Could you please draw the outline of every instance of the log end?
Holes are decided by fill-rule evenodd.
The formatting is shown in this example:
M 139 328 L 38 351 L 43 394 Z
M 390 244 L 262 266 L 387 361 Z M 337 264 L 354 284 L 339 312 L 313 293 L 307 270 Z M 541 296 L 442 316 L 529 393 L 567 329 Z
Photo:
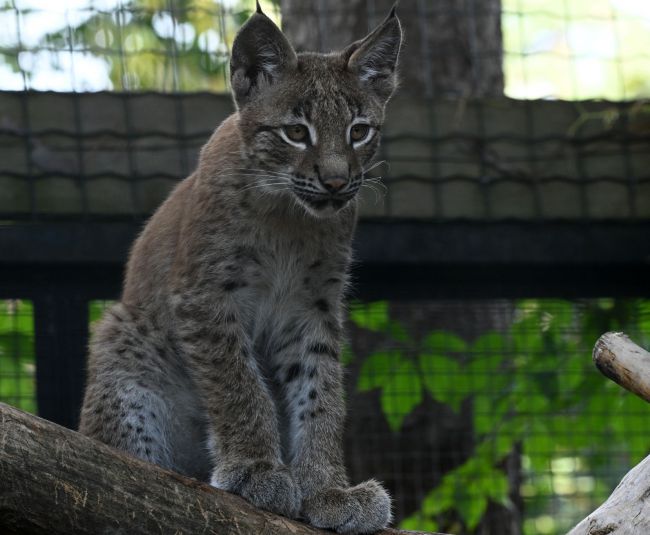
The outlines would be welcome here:
M 601 373 L 627 390 L 650 402 L 650 353 L 637 345 L 623 332 L 610 332 L 601 336 L 596 343 L 593 352 L 593 362 Z
M 617 370 L 616 362 L 617 358 L 615 354 L 611 349 L 621 343 L 627 344 L 632 343 L 629 337 L 624 332 L 609 332 L 602 335 L 597 341 L 593 349 L 592 358 L 594 363 L 601 373 L 618 384 L 622 384 L 622 379 Z

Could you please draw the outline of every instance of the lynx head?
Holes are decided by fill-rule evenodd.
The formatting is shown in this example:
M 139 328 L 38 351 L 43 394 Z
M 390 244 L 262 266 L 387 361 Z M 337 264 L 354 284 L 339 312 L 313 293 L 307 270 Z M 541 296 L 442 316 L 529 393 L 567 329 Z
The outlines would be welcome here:
M 240 30 L 233 44 L 231 62 L 231 83 L 234 99 L 239 111 L 239 124 L 248 166 L 255 171 L 259 190 L 284 196 L 289 195 L 313 215 L 324 216 L 335 214 L 355 197 L 363 181 L 364 173 L 378 147 L 385 106 L 396 87 L 396 68 L 402 35 L 399 21 L 393 9 L 381 25 L 362 40 L 353 43 L 342 51 L 328 54 L 308 53 L 297 54 L 279 29 L 257 6 L 257 11 Z

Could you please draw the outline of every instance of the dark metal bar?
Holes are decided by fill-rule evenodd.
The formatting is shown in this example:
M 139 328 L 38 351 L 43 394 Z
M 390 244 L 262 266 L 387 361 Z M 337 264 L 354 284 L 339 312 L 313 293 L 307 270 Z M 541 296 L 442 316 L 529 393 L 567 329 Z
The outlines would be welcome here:
M 472 297 L 474 292 L 486 297 L 561 295 L 583 296 L 610 295 L 648 295 L 650 262 L 650 222 L 548 223 L 447 223 L 366 220 L 360 223 L 355 242 L 357 265 L 357 286 L 364 295 L 397 294 L 404 299 L 425 299 L 447 295 Z M 89 224 L 59 223 L 52 224 L 0 226 L 0 295 L 35 297 L 55 284 L 70 284 L 84 292 L 89 298 L 114 298 L 118 293 L 129 248 L 140 228 L 140 224 L 110 223 Z M 17 293 L 19 288 L 29 294 Z
M 83 393 L 86 347 L 88 336 L 88 305 L 86 297 L 80 293 L 71 285 L 57 285 L 50 288 L 48 293 L 39 295 L 34 301 L 34 315 L 36 362 L 36 381 L 38 411 L 40 416 L 69 428 L 76 429 Z

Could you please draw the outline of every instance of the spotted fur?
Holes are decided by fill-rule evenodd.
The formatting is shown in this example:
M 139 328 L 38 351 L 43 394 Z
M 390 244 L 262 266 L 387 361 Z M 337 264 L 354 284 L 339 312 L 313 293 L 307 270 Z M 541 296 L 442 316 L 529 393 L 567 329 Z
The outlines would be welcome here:
M 239 494 L 257 506 L 345 533 L 366 533 L 385 527 L 391 518 L 390 498 L 375 480 L 350 487 L 343 464 L 342 445 L 344 410 L 340 356 L 343 318 L 342 295 L 347 283 L 358 191 L 366 168 L 377 149 L 385 105 L 395 86 L 395 69 L 401 38 L 400 24 L 394 12 L 370 36 L 335 54 L 296 54 L 278 28 L 259 10 L 240 31 L 233 46 L 231 77 L 237 112 L 223 122 L 203 148 L 197 170 L 179 185 L 149 221 L 130 254 L 121 301 L 108 310 L 96 327 L 90 345 L 87 386 L 79 430 L 106 443 L 154 463 L 210 482 L 215 486 Z M 361 122 L 369 128 L 367 138 L 352 143 L 350 127 Z

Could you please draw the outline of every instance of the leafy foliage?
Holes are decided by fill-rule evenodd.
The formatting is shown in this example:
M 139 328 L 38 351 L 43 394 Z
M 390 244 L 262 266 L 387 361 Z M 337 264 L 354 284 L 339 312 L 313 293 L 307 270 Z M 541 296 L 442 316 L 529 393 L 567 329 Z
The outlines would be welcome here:
M 454 509 L 460 516 L 466 528 L 472 530 L 478 525 L 490 501 L 509 506 L 508 483 L 505 474 L 496 467 L 516 446 L 520 447 L 528 477 L 521 491 L 525 496 L 530 517 L 525 526 L 527 533 L 540 533 L 536 516 L 546 518 L 546 527 L 562 529 L 547 513 L 553 497 L 546 474 L 555 461 L 569 460 L 596 474 L 588 485 L 596 500 L 604 499 L 612 484 L 602 469 L 608 463 L 634 464 L 649 452 L 650 435 L 638 432 L 648 426 L 648 409 L 644 402 L 601 377 L 591 363 L 591 349 L 599 335 L 609 330 L 627 330 L 642 344 L 650 344 L 650 302 L 601 300 L 577 303 L 558 300 L 530 300 L 517 303 L 513 321 L 507 332 L 487 332 L 471 342 L 450 333 L 436 331 L 417 341 L 411 338 L 405 328 L 390 318 L 388 303 L 355 304 L 349 317 L 359 327 L 388 334 L 393 341 L 391 349 L 374 352 L 363 361 L 357 386 L 360 391 L 381 389 L 381 408 L 392 430 L 398 433 L 405 418 L 427 395 L 459 412 L 462 403 L 471 403 L 476 446 L 474 455 L 456 469 L 445 475 L 440 485 L 428 494 L 419 513 L 403 522 L 403 528 L 448 529 L 437 521 L 444 512 Z M 576 491 L 570 472 L 551 474 L 555 486 L 563 482 L 566 495 Z M 604 444 L 593 439 L 602 433 L 609 438 Z
M 33 327 L 33 310 L 30 302 L 14 300 L 0 301 L 0 401 L 12 404 L 17 407 L 30 412 L 36 412 L 35 387 L 34 340 Z
M 231 46 L 237 31 L 250 15 L 255 5 L 254 0 L 241 0 L 226 3 L 215 0 L 175 0 L 172 4 L 166 0 L 131 0 L 126 2 L 110 2 L 101 8 L 91 5 L 80 7 L 73 22 L 63 19 L 60 28 L 42 32 L 34 53 L 27 51 L 22 56 L 10 49 L 3 51 L 0 47 L 0 63 L 15 72 L 22 72 L 29 83 L 44 67 L 42 58 L 49 60 L 51 70 L 69 72 L 75 90 L 89 90 L 77 80 L 71 64 L 90 65 L 98 71 L 94 77 L 94 85 L 105 79 L 109 90 L 128 90 L 194 91 L 199 90 L 226 91 L 228 86 L 228 66 Z M 279 7 L 277 0 L 262 0 L 263 7 L 272 18 L 278 19 Z M 37 19 L 45 10 L 23 8 L 20 13 L 29 21 L 32 15 Z M 13 8 L 8 3 L 3 9 L 9 13 Z

